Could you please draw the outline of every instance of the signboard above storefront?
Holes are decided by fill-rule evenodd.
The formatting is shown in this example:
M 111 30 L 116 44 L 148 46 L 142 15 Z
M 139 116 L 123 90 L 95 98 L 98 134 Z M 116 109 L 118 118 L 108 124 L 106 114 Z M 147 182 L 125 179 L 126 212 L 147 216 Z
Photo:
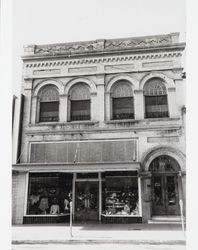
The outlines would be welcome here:
M 120 162 L 137 162 L 137 140 L 133 139 L 131 140 L 108 140 L 94 141 L 77 141 L 61 142 L 31 143 L 30 148 L 30 163 L 97 163 Z

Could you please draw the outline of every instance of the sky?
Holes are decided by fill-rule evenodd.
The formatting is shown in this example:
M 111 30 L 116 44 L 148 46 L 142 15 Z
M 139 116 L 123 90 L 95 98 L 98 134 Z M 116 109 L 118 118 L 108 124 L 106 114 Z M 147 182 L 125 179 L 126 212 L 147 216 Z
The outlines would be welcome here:
M 181 32 L 181 41 L 185 41 L 185 0 L 13 0 L 12 10 L 13 12 L 13 30 L 12 34 L 13 38 L 13 93 L 19 95 L 21 86 L 22 72 L 22 62 L 20 57 L 23 53 L 23 46 L 29 44 L 65 43 L 66 42 L 90 40 L 142 36 L 160 34 L 164 34 L 172 32 Z

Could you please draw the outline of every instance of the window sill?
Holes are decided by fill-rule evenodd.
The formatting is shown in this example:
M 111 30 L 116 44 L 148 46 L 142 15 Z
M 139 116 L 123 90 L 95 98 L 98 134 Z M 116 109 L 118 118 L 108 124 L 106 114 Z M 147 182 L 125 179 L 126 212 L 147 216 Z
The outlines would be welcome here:
M 113 215 L 101 214 L 101 216 L 108 217 L 142 217 L 139 215 Z
M 120 123 L 133 122 L 135 122 L 139 120 L 131 119 L 118 119 L 116 120 L 109 120 L 104 122 L 107 124 Z
M 98 121 L 93 121 L 86 120 L 82 121 L 74 121 L 58 122 L 47 122 L 33 123 L 35 124 L 31 123 L 29 125 L 30 127 L 39 126 L 53 126 L 68 125 L 83 124 L 95 125 L 96 124 L 100 122 Z
M 109 120 L 105 121 L 106 124 L 110 124 L 123 123 L 128 123 L 132 122 L 130 123 L 146 122 L 151 122 L 166 121 L 176 121 L 180 120 L 180 117 L 168 118 L 170 117 L 165 117 L 163 118 L 152 118 L 136 119 L 127 119 L 113 120 Z

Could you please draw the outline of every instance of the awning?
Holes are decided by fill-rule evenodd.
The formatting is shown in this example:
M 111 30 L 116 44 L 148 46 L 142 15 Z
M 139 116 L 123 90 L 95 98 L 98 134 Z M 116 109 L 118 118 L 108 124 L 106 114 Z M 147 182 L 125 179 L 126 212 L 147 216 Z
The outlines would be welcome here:
M 92 164 L 84 164 L 80 163 L 72 164 L 58 164 L 60 163 L 54 164 L 35 164 L 31 163 L 25 164 L 15 164 L 11 167 L 13 171 L 26 172 L 66 172 L 70 173 L 95 172 L 116 171 L 136 171 L 140 170 L 140 163 L 138 162 L 125 162 L 123 163 L 118 163 Z

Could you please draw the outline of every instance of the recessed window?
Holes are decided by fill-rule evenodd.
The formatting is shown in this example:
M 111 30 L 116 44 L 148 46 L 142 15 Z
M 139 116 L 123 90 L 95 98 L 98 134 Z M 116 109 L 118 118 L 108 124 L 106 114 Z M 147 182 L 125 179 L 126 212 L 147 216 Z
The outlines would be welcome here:
M 166 88 L 164 83 L 163 80 L 156 78 L 149 80 L 146 84 L 144 88 L 145 104 L 145 117 L 148 118 L 159 118 L 168 117 L 168 105 Z
M 73 121 L 90 120 L 90 93 L 89 88 L 86 84 L 82 83 L 79 83 L 75 85 L 74 86 L 70 91 L 69 98 L 70 106 L 70 120 Z
M 122 81 L 118 81 L 113 87 L 112 92 L 112 96 L 111 100 L 112 104 L 112 118 L 113 120 L 126 119 L 133 119 L 134 117 L 134 103 L 132 90 L 128 82 L 123 80 Z
M 39 94 L 39 122 L 51 122 L 58 121 L 59 119 L 59 95 L 57 89 L 53 86 L 47 86 L 43 88 Z

